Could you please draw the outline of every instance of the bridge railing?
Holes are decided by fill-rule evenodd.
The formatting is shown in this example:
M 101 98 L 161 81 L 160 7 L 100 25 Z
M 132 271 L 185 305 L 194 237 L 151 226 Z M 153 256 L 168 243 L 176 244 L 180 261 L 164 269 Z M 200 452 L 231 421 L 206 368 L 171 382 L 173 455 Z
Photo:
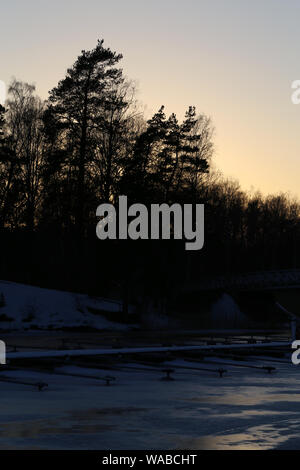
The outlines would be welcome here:
M 260 289 L 285 288 L 300 287 L 300 269 L 295 269 L 291 270 L 275 270 L 255 272 L 251 272 L 232 275 L 224 275 L 202 279 L 189 285 L 186 290 L 203 290 L 234 289 L 232 288 L 245 289 L 253 288 Z

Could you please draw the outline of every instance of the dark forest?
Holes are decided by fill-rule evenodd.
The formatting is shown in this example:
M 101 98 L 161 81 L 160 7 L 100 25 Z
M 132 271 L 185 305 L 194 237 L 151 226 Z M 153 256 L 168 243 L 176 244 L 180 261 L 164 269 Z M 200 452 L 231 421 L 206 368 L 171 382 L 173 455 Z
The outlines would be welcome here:
M 212 121 L 207 115 L 190 106 L 181 122 L 174 114 L 166 115 L 164 105 L 149 120 L 145 119 L 137 101 L 134 83 L 124 76 L 121 66 L 122 55 L 112 51 L 100 40 L 94 50 L 81 52 L 77 60 L 54 89 L 50 90 L 48 100 L 44 102 L 37 96 L 33 85 L 13 80 L 10 85 L 6 106 L 0 109 L 0 209 L 1 252 L 0 275 L 3 279 L 95 295 L 115 295 L 137 300 L 137 292 L 160 298 L 169 297 L 184 283 L 210 275 L 262 270 L 300 267 L 300 203 L 288 195 L 280 194 L 264 196 L 259 193 L 248 194 L 240 188 L 238 182 L 226 179 L 216 170 L 214 162 L 214 130 Z M 180 241 L 99 241 L 96 237 L 96 208 L 103 202 L 117 202 L 119 195 L 126 195 L 131 203 L 205 203 L 205 245 L 203 251 L 187 253 Z

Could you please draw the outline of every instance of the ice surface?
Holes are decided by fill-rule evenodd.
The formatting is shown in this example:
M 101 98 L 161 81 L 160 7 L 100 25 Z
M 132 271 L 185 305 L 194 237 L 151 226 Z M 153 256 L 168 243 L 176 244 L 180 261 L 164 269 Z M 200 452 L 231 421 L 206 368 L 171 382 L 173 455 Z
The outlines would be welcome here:
M 287 364 L 276 363 L 277 370 L 272 376 L 261 370 L 226 367 L 229 373 L 220 380 L 217 374 L 179 369 L 174 374 L 175 382 L 160 381 L 163 372 L 150 370 L 120 370 L 112 371 L 80 368 L 73 366 L 56 369 L 60 372 L 101 376 L 109 374 L 116 377 L 116 383 L 109 387 L 92 378 L 80 378 L 52 374 L 28 372 L 4 372 L 8 375 L 34 381 L 46 381 L 50 387 L 42 393 L 31 387 L 0 382 L 0 394 L 2 409 L 0 421 L 0 449 L 92 449 L 96 450 L 133 449 L 263 449 L 283 448 L 300 449 L 300 377 L 298 368 L 287 361 Z

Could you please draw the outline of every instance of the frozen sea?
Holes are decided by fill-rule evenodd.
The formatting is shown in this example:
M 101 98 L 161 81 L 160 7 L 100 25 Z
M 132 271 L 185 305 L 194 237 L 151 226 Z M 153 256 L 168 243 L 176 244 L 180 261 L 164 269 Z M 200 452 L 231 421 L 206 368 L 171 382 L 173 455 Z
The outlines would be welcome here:
M 182 450 L 227 449 L 300 449 L 300 366 L 294 366 L 287 358 L 287 363 L 275 363 L 277 370 L 269 375 L 264 370 L 224 366 L 229 372 L 221 379 L 216 373 L 180 369 L 174 375 L 175 381 L 161 381 L 162 372 L 127 370 L 110 372 L 117 380 L 113 385 L 108 387 L 93 378 L 81 378 L 47 373 L 14 371 L 1 373 L 7 376 L 22 379 L 48 382 L 49 388 L 41 392 L 31 386 L 0 382 L 1 413 L 0 420 L 0 449 L 42 449 L 143 450 L 178 449 Z M 77 373 L 104 376 L 108 372 L 68 366 L 59 372 Z

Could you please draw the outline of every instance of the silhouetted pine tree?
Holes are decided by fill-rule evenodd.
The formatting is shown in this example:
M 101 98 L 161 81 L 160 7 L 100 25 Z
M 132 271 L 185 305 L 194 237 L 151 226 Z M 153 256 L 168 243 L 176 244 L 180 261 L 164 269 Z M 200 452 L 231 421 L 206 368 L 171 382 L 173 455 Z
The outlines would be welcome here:
M 88 175 L 88 165 L 94 158 L 97 145 L 97 133 L 108 126 L 107 120 L 108 116 L 112 121 L 111 108 L 118 109 L 124 106 L 122 99 L 118 101 L 116 91 L 124 82 L 122 71 L 114 66 L 121 60 L 122 55 L 114 53 L 108 48 L 103 48 L 103 41 L 98 41 L 96 48 L 90 51 L 83 51 L 73 66 L 68 70 L 65 78 L 59 82 L 58 86 L 50 92 L 50 104 L 46 117 L 48 125 L 47 132 L 59 138 L 65 152 L 54 152 L 50 158 L 66 158 L 57 165 L 61 168 L 64 164 L 67 173 L 71 178 L 74 185 L 73 197 L 76 206 L 74 218 L 78 233 L 82 235 L 84 231 L 84 223 L 87 204 L 87 194 L 90 183 Z M 102 177 L 106 179 L 104 197 L 109 197 L 111 160 L 113 158 L 112 139 L 111 134 L 109 140 L 101 143 L 108 146 L 107 151 L 110 157 L 106 163 Z M 55 169 L 55 162 L 52 166 L 49 160 L 50 165 Z

